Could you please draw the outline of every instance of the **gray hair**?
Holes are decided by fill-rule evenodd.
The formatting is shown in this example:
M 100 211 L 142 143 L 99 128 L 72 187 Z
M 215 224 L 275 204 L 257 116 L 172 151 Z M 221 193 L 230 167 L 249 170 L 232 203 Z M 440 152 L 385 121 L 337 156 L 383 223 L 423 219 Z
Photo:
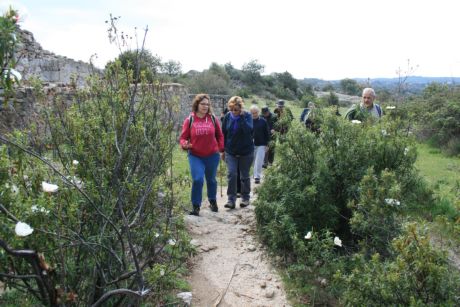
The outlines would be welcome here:
M 257 111 L 257 113 L 260 113 L 260 110 L 258 106 L 253 104 L 254 105 L 251 105 L 250 109 L 251 113 L 253 111 Z
M 362 96 L 363 95 L 366 93 L 370 93 L 373 97 L 377 97 L 376 96 L 375 92 L 373 88 L 364 88 L 362 92 Z

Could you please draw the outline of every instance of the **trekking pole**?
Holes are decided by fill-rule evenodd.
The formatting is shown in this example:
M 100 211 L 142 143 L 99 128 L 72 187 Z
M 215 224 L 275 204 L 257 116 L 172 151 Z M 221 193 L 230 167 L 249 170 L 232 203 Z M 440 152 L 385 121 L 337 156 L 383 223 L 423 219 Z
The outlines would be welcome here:
M 220 194 L 222 198 L 223 196 L 223 184 L 222 180 L 223 182 L 222 175 L 223 177 L 222 172 L 223 172 L 222 167 L 222 161 L 220 161 L 219 168 L 220 185 Z

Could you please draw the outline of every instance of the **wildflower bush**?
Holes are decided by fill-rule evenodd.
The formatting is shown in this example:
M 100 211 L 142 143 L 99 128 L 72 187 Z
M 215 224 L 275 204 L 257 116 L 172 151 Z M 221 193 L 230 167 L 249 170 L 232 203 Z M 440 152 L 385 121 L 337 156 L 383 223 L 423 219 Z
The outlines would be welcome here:
M 347 273 L 355 267 L 359 267 L 363 264 L 351 255 L 358 254 L 367 262 L 375 252 L 383 259 L 394 259 L 395 253 L 391 246 L 392 240 L 400 235 L 404 213 L 425 208 L 430 205 L 433 198 L 432 193 L 413 167 L 416 157 L 413 140 L 406 125 L 397 116 L 384 118 L 380 121 L 350 122 L 327 111 L 318 110 L 316 121 L 322 132 L 314 134 L 295 122 L 287 134 L 285 142 L 277 147 L 278 162 L 267 171 L 264 183 L 259 189 L 255 209 L 260 237 L 274 252 L 285 256 L 288 272 L 296 271 L 295 276 L 304 276 L 299 283 L 303 288 L 307 284 L 316 289 L 318 285 L 311 284 L 311 280 L 325 280 L 323 287 L 329 286 L 329 293 L 340 298 L 343 288 L 328 283 L 339 268 Z M 321 244 L 326 241 L 326 232 L 330 243 L 335 236 L 338 244 Z
M 458 306 L 460 302 L 460 280 L 458 272 L 450 268 L 444 251 L 438 250 L 431 246 L 427 228 L 415 223 L 405 225 L 403 233 L 391 243 L 391 250 L 397 256 L 393 259 L 382 261 L 380 254 L 374 254 L 369 262 L 359 254 L 357 261 L 361 263 L 349 274 L 343 274 L 339 271 L 335 277 L 338 283 L 346 286 L 342 297 L 344 305 L 351 306 Z
M 175 206 L 177 199 L 174 188 L 175 177 L 171 170 L 173 149 L 176 143 L 173 132 L 177 104 L 173 101 L 165 101 L 160 82 L 145 83 L 143 78 L 124 68 L 118 62 L 112 65 L 110 78 L 97 75 L 88 80 L 88 87 L 75 94 L 75 101 L 70 105 L 58 100 L 43 110 L 44 126 L 6 136 L 1 135 L 0 165 L 0 280 L 9 288 L 15 289 L 34 302 L 52 306 L 63 305 L 121 305 L 125 306 L 138 305 L 147 298 L 156 305 L 165 304 L 168 291 L 184 286 L 179 277 L 186 258 L 192 252 L 182 219 Z M 37 136 L 31 131 L 41 131 Z M 38 148 L 45 148 L 39 155 Z

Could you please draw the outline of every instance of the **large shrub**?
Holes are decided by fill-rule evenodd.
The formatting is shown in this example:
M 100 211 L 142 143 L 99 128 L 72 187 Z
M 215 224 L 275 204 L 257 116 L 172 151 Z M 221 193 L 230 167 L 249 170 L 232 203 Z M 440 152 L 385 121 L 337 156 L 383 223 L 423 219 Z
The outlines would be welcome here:
M 357 203 L 361 196 L 361 181 L 371 167 L 379 178 L 384 170 L 394 172 L 395 183 L 401 191 L 401 200 L 409 207 L 418 204 L 417 194 L 411 191 L 412 186 L 419 181 L 413 166 L 416 156 L 412 146 L 412 142 L 398 122 L 382 122 L 375 124 L 368 122 L 357 124 L 351 123 L 331 114 L 318 114 L 317 121 L 321 128 L 321 133 L 316 135 L 306 131 L 305 127 L 298 125 L 291 128 L 284 143 L 277 147 L 278 162 L 268 173 L 265 182 L 259 190 L 256 213 L 262 236 L 272 247 L 286 249 L 292 252 L 292 241 L 290 237 L 293 232 L 303 233 L 312 227 L 319 229 L 327 228 L 345 238 L 351 244 L 357 240 L 351 235 L 349 220 L 352 216 L 352 210 L 346 205 L 350 202 Z
M 173 187 L 174 179 L 171 172 L 172 150 L 175 145 L 173 115 L 178 111 L 174 101 L 165 101 L 159 83 L 137 83 L 146 79 L 116 62 L 111 68 L 109 78 L 95 76 L 88 82 L 88 88 L 78 93 L 72 105 L 57 101 L 43 111 L 46 131 L 34 136 L 31 130 L 0 138 L 4 144 L 0 150 L 0 279 L 8 287 L 24 293 L 26 297 L 46 305 L 138 305 L 144 297 L 151 297 L 155 303 L 164 302 L 167 291 L 177 285 L 176 275 L 182 268 L 185 258 L 191 250 L 184 229 L 183 221 L 175 211 L 176 195 Z M 30 142 L 32 137 L 47 149 L 40 156 Z
M 375 254 L 369 262 L 358 256 L 361 265 L 356 267 L 350 274 L 343 275 L 339 272 L 336 276 L 337 280 L 345 290 L 342 297 L 345 305 L 350 306 L 458 306 L 460 302 L 460 280 L 458 272 L 450 268 L 445 252 L 434 248 L 430 245 L 430 241 L 426 228 L 419 227 L 414 223 L 406 225 L 404 233 L 392 242 L 391 248 L 397 256 L 392 260 L 381 261 L 379 254 Z

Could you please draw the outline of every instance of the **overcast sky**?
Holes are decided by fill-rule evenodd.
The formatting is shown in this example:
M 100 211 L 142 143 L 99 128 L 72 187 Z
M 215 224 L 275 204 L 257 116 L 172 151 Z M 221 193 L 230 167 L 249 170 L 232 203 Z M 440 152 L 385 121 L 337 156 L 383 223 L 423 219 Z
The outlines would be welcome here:
M 144 28 L 148 27 L 146 46 L 152 53 L 161 57 L 163 61 L 173 60 L 181 62 L 184 71 L 207 69 L 212 62 L 220 64 L 231 63 L 236 69 L 252 60 L 257 60 L 265 66 L 264 74 L 287 71 L 297 78 L 312 77 L 325 79 L 395 77 L 398 66 L 405 71 L 408 58 L 413 66 L 418 66 L 414 74 L 424 76 L 460 77 L 460 16 L 460 0 L 299 0 L 128 0 L 22 0 L 0 0 L 0 8 L 3 14 L 8 4 L 19 10 L 22 28 L 32 31 L 36 39 L 46 50 L 78 60 L 88 61 L 92 54 L 98 54 L 96 63 L 100 68 L 119 53 L 116 46 L 109 44 L 106 21 L 110 14 L 121 16 L 119 29 L 131 35 L 142 37 Z M 136 48 L 135 38 L 129 48 Z

